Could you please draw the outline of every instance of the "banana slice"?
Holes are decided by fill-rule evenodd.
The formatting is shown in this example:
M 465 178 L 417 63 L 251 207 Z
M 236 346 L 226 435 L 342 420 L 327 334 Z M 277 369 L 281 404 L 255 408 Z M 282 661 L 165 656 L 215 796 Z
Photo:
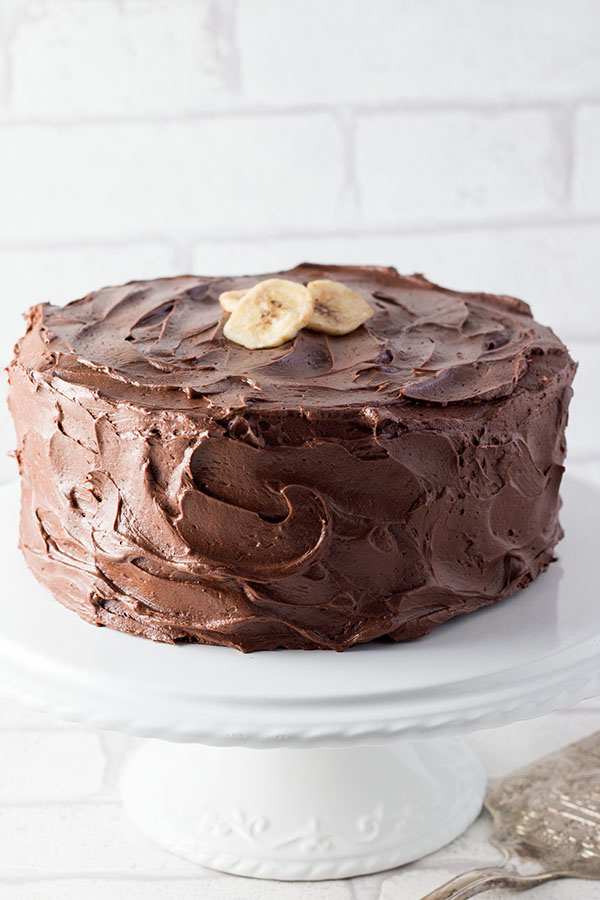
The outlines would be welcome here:
M 224 334 L 228 339 L 249 349 L 276 347 L 294 338 L 298 332 L 307 325 L 313 313 L 315 304 L 313 298 L 307 288 L 296 282 L 280 279 L 266 279 L 248 290 L 238 302 L 224 326 Z
M 219 298 L 219 302 L 224 311 L 233 312 L 241 298 L 247 293 L 248 288 L 244 289 L 226 291 L 220 294 Z
M 372 316 L 374 311 L 366 302 L 361 295 L 352 290 L 342 283 L 330 280 L 317 280 L 308 283 L 307 287 L 315 302 L 315 310 L 307 326 L 311 330 L 319 331 L 334 335 L 345 335 L 356 329 Z

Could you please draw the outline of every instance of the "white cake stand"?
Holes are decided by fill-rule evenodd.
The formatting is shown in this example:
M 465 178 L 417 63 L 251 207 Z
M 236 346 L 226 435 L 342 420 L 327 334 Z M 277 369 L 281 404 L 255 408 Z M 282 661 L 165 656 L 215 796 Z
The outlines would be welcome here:
M 511 600 L 448 624 L 422 640 L 406 644 L 369 644 L 344 653 L 288 651 L 244 655 L 229 649 L 191 645 L 169 646 L 90 626 L 56 603 L 31 577 L 16 549 L 17 486 L 1 491 L 3 513 L 0 540 L 3 609 L 0 639 L 0 684 L 6 693 L 30 705 L 87 725 L 151 738 L 131 755 L 123 775 L 123 800 L 130 817 L 152 839 L 176 853 L 204 865 L 238 874 L 277 879 L 323 879 L 365 874 L 414 860 L 454 839 L 479 814 L 485 788 L 485 773 L 474 753 L 454 735 L 548 712 L 600 693 L 600 592 L 597 580 L 600 525 L 600 492 L 582 482 L 565 480 L 563 520 L 567 536 L 560 546 L 560 561 L 534 585 Z

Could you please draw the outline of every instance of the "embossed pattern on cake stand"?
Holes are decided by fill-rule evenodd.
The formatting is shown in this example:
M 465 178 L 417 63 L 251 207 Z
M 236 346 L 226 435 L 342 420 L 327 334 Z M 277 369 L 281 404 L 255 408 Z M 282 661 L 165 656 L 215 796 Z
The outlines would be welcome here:
M 416 859 L 455 838 L 477 816 L 485 791 L 485 776 L 476 755 L 455 735 L 563 708 L 600 692 L 600 616 L 595 575 L 596 542 L 600 526 L 600 491 L 570 479 L 565 480 L 562 519 L 567 536 L 550 571 L 519 596 L 444 626 L 420 641 L 407 644 L 370 644 L 342 653 L 289 651 L 243 655 L 225 648 L 163 645 L 104 629 L 94 629 L 57 604 L 32 578 L 16 549 L 17 487 L 4 488 L 0 551 L 6 598 L 0 642 L 0 686 L 5 693 L 62 717 L 157 740 L 147 741 L 133 753 L 123 774 L 123 799 L 130 816 L 151 838 L 180 855 L 221 870 L 260 877 L 291 879 L 336 878 L 376 871 Z

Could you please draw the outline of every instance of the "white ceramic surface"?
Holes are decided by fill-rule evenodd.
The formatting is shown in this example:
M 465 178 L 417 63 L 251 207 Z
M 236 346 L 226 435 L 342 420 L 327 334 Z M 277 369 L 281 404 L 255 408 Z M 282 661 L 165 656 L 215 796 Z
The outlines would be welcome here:
M 600 692 L 600 602 L 596 565 L 600 527 L 600 490 L 568 477 L 564 482 L 562 519 L 567 536 L 558 548 L 559 561 L 533 585 L 510 600 L 447 624 L 417 642 L 401 644 L 372 643 L 340 654 L 326 651 L 278 651 L 245 655 L 226 648 L 192 645 L 170 646 L 88 625 L 58 604 L 31 576 L 16 548 L 17 487 L 13 485 L 0 490 L 3 513 L 0 529 L 0 565 L 5 599 L 0 636 L 0 689 L 27 703 L 93 726 L 170 740 L 245 747 L 327 745 L 461 731 L 499 724 L 565 707 Z

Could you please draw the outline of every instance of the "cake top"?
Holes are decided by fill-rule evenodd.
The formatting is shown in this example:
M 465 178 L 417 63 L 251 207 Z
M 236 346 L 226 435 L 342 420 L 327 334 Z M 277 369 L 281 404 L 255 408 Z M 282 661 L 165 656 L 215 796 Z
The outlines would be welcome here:
M 339 280 L 362 296 L 374 314 L 351 333 L 342 336 L 302 329 L 292 341 L 267 349 L 248 349 L 226 338 L 222 330 L 229 316 L 219 305 L 219 296 L 226 291 L 249 288 L 270 275 L 229 278 L 184 276 L 136 282 L 117 287 L 107 287 L 62 307 L 42 303 L 30 312 L 33 325 L 21 346 L 20 360 L 38 370 L 49 370 L 67 381 L 86 385 L 112 400 L 133 400 L 153 406 L 207 406 L 213 409 L 379 407 L 410 400 L 439 405 L 493 399 L 511 394 L 535 353 L 563 353 L 567 362 L 566 348 L 550 329 L 535 323 L 528 305 L 512 297 L 450 291 L 433 284 L 420 275 L 402 276 L 393 268 L 303 264 L 275 276 L 304 284 L 317 279 Z

